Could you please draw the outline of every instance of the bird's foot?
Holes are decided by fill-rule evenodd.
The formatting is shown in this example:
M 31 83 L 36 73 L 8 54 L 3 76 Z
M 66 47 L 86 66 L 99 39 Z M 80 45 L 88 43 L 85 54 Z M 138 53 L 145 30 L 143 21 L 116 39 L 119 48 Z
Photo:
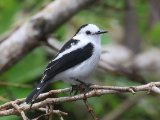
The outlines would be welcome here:
M 86 83 L 77 79 L 75 80 L 81 84 L 78 85 L 80 93 L 83 93 L 81 92 L 86 93 L 90 91 L 94 89 L 89 86 L 94 85 L 91 83 Z
M 78 93 L 79 88 L 78 85 L 72 85 L 72 88 L 70 92 L 70 96 L 73 92 L 74 95 Z
M 75 95 L 79 92 L 80 93 L 84 93 L 85 94 L 93 89 L 89 87 L 93 84 L 86 83 L 88 84 L 84 83 L 82 83 L 78 85 L 72 85 L 72 88 L 70 92 L 70 96 L 73 92 L 73 95 Z
M 91 83 L 86 83 L 77 79 L 75 80 L 81 84 L 76 85 L 72 85 L 72 88 L 70 92 L 70 96 L 73 92 L 75 96 L 78 92 L 80 93 L 84 93 L 85 94 L 90 91 L 94 89 L 89 86 L 94 85 Z
M 80 84 L 79 87 L 80 85 L 80 92 L 85 94 L 93 89 L 89 87 L 93 84 L 87 83 L 84 84 Z

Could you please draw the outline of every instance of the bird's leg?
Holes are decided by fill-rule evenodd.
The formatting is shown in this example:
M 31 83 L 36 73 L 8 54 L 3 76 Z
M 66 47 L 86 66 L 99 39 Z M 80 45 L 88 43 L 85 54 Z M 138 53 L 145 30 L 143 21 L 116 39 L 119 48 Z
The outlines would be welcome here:
M 71 88 L 70 95 L 74 92 L 74 95 L 77 94 L 79 87 L 78 85 L 72 85 L 72 89 Z M 74 91 L 75 91 L 75 92 Z
M 81 84 L 79 86 L 80 92 L 85 92 L 86 93 L 91 90 L 93 89 L 89 87 L 94 84 L 89 83 L 86 83 L 77 79 L 75 80 L 77 81 Z
M 73 79 L 81 84 L 77 85 L 72 85 L 72 88 L 70 92 L 70 96 L 74 91 L 74 95 L 78 93 L 79 90 L 81 94 L 83 91 L 85 95 L 88 91 L 92 90 L 93 89 L 89 87 L 94 84 L 89 83 L 86 83 L 77 79 Z
M 31 103 L 29 109 L 30 110 L 31 110 L 32 106 L 35 102 L 35 100 L 31 101 Z
M 32 106 L 34 103 L 32 101 L 29 108 L 30 111 L 32 107 Z

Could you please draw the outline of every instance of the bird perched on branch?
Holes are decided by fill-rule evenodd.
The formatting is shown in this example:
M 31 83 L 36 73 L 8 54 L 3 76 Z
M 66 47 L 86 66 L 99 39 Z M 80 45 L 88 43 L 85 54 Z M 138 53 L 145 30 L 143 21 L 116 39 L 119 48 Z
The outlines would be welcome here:
M 37 86 L 26 99 L 25 101 L 27 104 L 35 101 L 35 100 L 38 96 L 50 82 L 56 81 L 58 80 L 62 80 L 71 84 L 72 85 L 78 85 L 82 83 L 88 83 L 86 80 L 95 68 L 97 64 L 99 61 L 101 53 L 101 40 L 100 38 L 101 34 L 105 33 L 108 31 L 103 31 L 99 29 L 96 25 L 92 24 L 85 24 L 80 27 L 77 31 L 75 35 L 66 43 L 64 45 L 58 53 L 49 63 L 45 70 L 42 78 L 40 83 Z

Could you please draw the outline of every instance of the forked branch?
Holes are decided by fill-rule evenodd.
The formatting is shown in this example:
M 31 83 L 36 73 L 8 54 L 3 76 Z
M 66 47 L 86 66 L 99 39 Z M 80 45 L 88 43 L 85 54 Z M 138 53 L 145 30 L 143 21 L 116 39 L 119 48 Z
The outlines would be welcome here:
M 51 98 L 52 95 L 60 93 L 70 92 L 71 88 L 68 88 L 56 90 L 52 90 L 48 92 L 42 94 L 37 98 L 38 102 L 33 104 L 32 107 L 32 109 L 40 110 L 44 110 L 45 109 L 43 108 L 49 104 L 61 104 L 67 102 L 75 101 L 78 100 L 82 100 L 85 98 L 96 97 L 101 95 L 119 93 L 124 93 L 129 92 L 134 93 L 142 91 L 153 92 L 160 94 L 160 82 L 152 82 L 144 85 L 134 86 L 125 87 L 111 86 L 106 86 L 92 85 L 91 88 L 94 89 L 90 91 L 84 95 L 85 94 L 80 94 L 72 96 L 61 97 L 57 98 Z M 26 104 L 23 103 L 25 99 L 26 98 L 21 98 L 23 99 L 17 99 L 17 100 L 6 103 L 5 104 L 0 106 L 0 116 L 2 116 L 15 115 L 20 114 L 24 116 L 23 112 L 27 111 L 30 109 L 30 105 Z M 67 115 L 67 113 L 62 112 L 58 112 L 53 110 L 53 114 L 58 114 L 63 113 L 60 115 Z M 15 106 L 12 105 L 16 105 L 16 109 Z

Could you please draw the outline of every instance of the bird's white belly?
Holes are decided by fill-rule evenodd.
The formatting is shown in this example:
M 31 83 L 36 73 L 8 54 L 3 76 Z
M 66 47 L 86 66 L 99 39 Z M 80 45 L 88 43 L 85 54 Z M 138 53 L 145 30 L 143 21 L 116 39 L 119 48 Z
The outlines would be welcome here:
M 67 82 L 73 85 L 78 84 L 80 83 L 75 80 L 77 79 L 86 83 L 88 83 L 87 79 L 93 71 L 94 70 L 96 66 L 99 61 L 100 57 L 100 51 L 97 52 L 99 53 L 95 53 L 95 50 L 93 54 L 93 55 L 87 60 L 81 63 L 76 66 L 65 71 L 55 76 L 55 79 L 64 80 L 62 81 Z

